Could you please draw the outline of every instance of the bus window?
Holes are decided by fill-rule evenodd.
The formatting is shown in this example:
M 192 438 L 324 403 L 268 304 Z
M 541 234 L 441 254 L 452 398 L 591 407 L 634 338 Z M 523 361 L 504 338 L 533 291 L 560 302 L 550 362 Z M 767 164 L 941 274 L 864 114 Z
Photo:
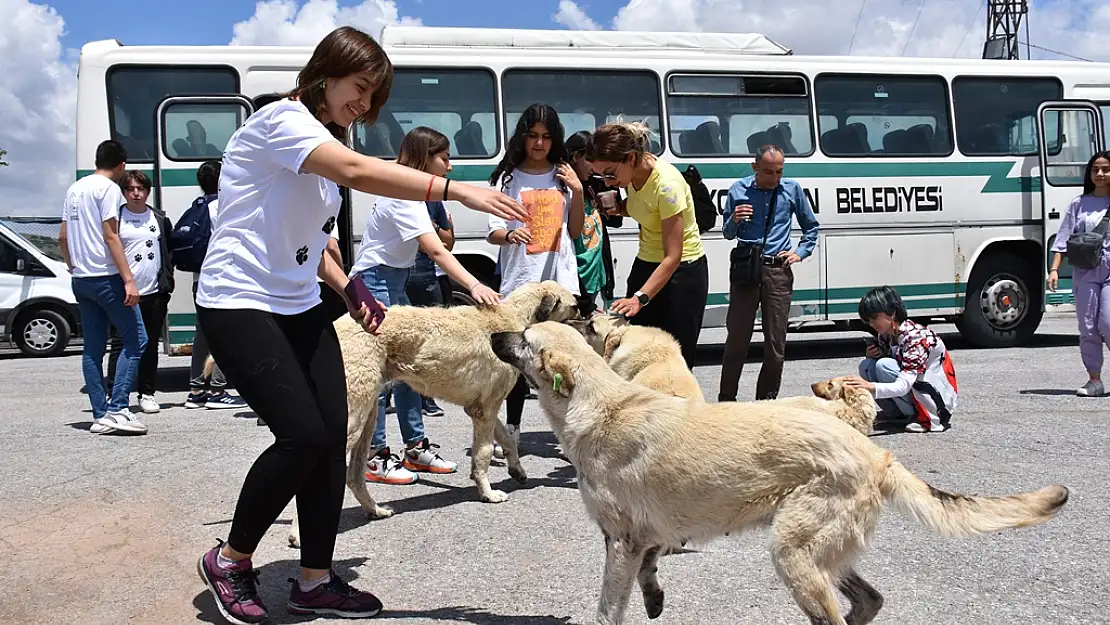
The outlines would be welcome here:
M 450 141 L 452 158 L 490 158 L 499 150 L 496 122 L 496 99 L 493 73 L 485 69 L 444 69 L 396 68 L 389 99 L 372 126 L 358 125 L 355 130 L 354 147 L 361 153 L 384 158 L 396 158 L 403 137 L 416 126 L 426 126 L 443 133 Z
M 198 95 L 237 94 L 239 90 L 239 76 L 232 67 L 193 67 L 145 65 L 113 67 L 107 73 L 107 94 L 109 106 L 111 136 L 126 149 L 129 163 L 153 163 L 156 147 L 155 113 L 160 102 L 169 95 Z
M 202 161 L 210 159 L 220 159 L 230 138 L 243 122 L 244 107 L 237 104 L 192 104 L 183 103 L 169 105 L 164 111 L 165 144 L 163 148 L 165 154 L 173 161 Z
M 1029 156 L 1037 153 L 1036 122 L 1037 108 L 1042 101 L 1061 99 L 1063 86 L 1055 78 L 985 77 L 956 77 L 952 84 L 957 140 L 960 151 L 967 156 Z M 1046 138 L 1059 134 L 1046 132 Z M 1051 147 L 1057 141 L 1050 141 Z
M 1100 104 L 1099 108 L 1101 113 L 1104 137 L 1103 146 L 1103 150 L 1110 149 L 1110 104 Z
M 557 111 L 567 136 L 579 130 L 594 130 L 597 126 L 620 117 L 623 121 L 643 121 L 657 134 L 652 137 L 653 153 L 662 154 L 662 145 L 659 123 L 662 108 L 659 98 L 659 85 L 656 73 L 647 71 L 510 69 L 504 72 L 502 79 L 506 135 L 510 137 L 523 110 L 535 103 L 549 104 Z
M 748 75 L 672 74 L 668 80 L 668 118 L 673 152 L 679 156 L 752 156 L 759 147 L 768 144 L 778 145 L 787 156 L 807 156 L 813 153 L 813 135 L 808 88 L 805 78 L 797 76 Z
M 902 157 L 947 156 L 953 152 L 946 81 L 940 76 L 822 74 L 816 77 L 814 89 L 818 109 L 821 149 L 827 156 L 850 157 Z M 828 123 L 831 117 L 837 123 Z

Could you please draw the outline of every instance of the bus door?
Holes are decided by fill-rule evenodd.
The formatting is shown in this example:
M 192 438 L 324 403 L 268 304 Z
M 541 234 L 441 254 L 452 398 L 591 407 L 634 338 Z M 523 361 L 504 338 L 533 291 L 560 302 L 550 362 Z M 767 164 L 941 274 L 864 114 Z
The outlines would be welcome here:
M 209 96 L 169 96 L 159 104 L 156 115 L 157 147 L 152 178 L 153 186 L 150 202 L 165 212 L 171 223 L 175 225 L 184 212 L 201 193 L 197 180 L 197 170 L 204 161 L 222 159 L 223 151 L 232 134 L 242 125 L 254 110 L 251 99 L 236 95 L 213 95 Z M 195 315 L 192 293 L 192 274 L 177 271 L 175 277 L 176 286 L 169 305 L 168 321 L 163 337 L 168 355 L 176 353 L 176 348 L 192 343 L 195 326 Z
M 1044 247 L 1041 270 L 1043 278 L 1047 278 L 1052 256 L 1051 249 L 1062 218 L 1072 200 L 1082 192 L 1087 163 L 1095 153 L 1104 149 L 1103 121 L 1099 107 L 1091 102 L 1076 100 L 1043 102 L 1038 109 L 1037 134 Z M 1070 292 L 1071 268 L 1064 259 L 1060 269 L 1060 285 L 1057 291 Z M 1068 297 L 1046 293 L 1044 304 L 1067 303 Z

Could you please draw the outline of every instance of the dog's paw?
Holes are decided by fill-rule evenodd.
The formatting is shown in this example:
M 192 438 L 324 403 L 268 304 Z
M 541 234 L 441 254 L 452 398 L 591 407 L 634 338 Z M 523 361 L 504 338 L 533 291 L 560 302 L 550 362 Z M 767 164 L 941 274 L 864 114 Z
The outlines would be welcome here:
M 527 482 L 528 478 L 527 474 L 523 468 L 524 467 L 512 467 L 510 466 L 508 470 L 510 477 L 520 484 L 524 484 Z
M 664 606 L 664 592 L 660 587 L 654 591 L 649 592 L 645 591 L 643 596 L 645 608 L 649 619 L 656 619 L 662 614 Z
M 390 508 L 379 505 L 375 505 L 372 511 L 368 515 L 371 520 L 379 520 L 388 518 L 394 515 L 394 511 Z
M 501 503 L 507 501 L 510 497 L 504 492 L 496 489 L 492 489 L 487 493 L 482 495 L 481 500 L 485 503 Z

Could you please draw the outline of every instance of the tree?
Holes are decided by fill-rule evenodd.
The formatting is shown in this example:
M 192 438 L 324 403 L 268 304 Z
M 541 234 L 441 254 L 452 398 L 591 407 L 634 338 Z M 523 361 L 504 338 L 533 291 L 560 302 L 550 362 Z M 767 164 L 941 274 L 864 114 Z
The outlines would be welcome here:
M 7 166 L 9 165 L 5 160 L 4 162 L 3 157 L 7 154 L 6 150 L 0 149 L 0 166 Z

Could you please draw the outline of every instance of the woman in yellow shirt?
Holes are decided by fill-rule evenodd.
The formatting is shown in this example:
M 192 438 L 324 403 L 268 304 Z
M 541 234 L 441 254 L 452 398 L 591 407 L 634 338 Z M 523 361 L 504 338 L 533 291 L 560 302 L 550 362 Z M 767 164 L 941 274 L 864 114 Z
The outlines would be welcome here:
M 650 130 L 644 123 L 608 123 L 597 128 L 587 148 L 586 157 L 593 171 L 609 185 L 625 189 L 628 197 L 621 213 L 636 220 L 640 226 L 639 249 L 627 281 L 627 296 L 612 303 L 611 311 L 629 316 L 634 324 L 658 327 L 672 334 L 679 342 L 688 367 L 692 368 L 708 293 L 708 267 L 695 215 L 694 204 L 689 186 L 677 168 L 650 152 Z

